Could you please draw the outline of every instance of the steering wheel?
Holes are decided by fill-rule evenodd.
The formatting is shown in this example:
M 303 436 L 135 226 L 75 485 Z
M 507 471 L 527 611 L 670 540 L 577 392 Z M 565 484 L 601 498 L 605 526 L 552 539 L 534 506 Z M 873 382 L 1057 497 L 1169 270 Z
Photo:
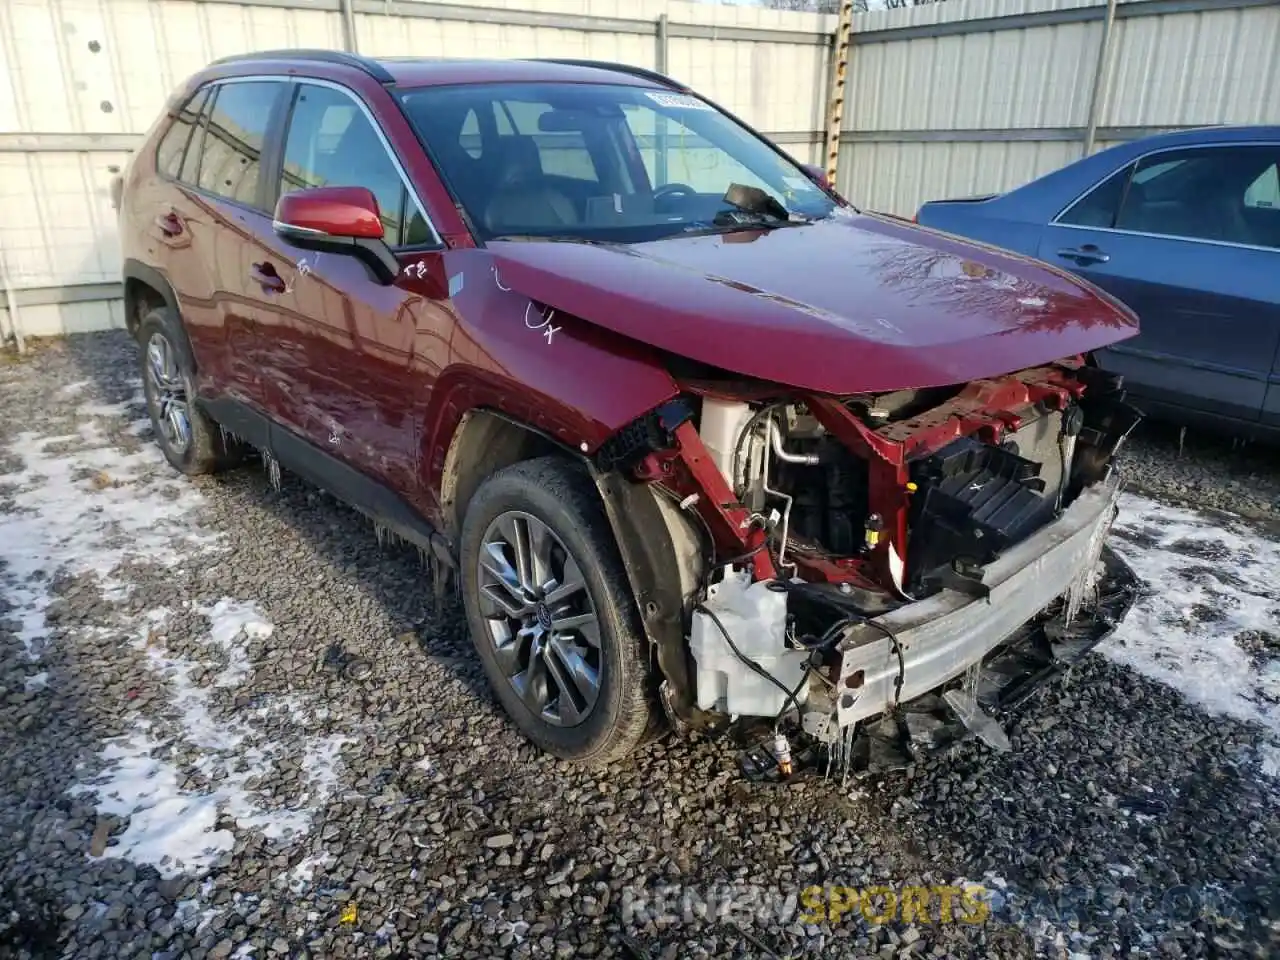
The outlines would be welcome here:
M 656 203 L 669 197 L 686 194 L 695 194 L 697 191 L 692 187 L 686 184 L 680 183 L 667 183 L 655 189 L 652 194 L 653 201 Z

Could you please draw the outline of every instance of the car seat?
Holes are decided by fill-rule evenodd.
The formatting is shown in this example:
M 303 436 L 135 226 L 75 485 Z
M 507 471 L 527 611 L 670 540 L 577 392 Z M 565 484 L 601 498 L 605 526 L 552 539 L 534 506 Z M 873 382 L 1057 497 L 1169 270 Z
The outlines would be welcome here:
M 545 229 L 577 224 L 578 217 L 571 199 L 547 181 L 536 142 L 532 136 L 510 135 L 497 138 L 500 148 L 496 160 L 492 195 L 486 207 L 482 222 L 491 231 L 497 233 L 522 229 Z

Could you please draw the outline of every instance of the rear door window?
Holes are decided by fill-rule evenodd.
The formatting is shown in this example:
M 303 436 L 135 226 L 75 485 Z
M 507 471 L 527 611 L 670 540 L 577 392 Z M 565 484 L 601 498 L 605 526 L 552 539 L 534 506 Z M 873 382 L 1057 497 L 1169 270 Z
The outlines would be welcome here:
M 203 145 L 204 133 L 208 125 L 209 116 L 215 94 L 214 88 L 210 87 L 206 92 L 195 127 L 183 158 L 179 178 L 182 182 L 195 185 L 198 179 L 201 154 Z
M 1136 233 L 1258 246 L 1275 246 L 1275 238 L 1252 217 L 1260 199 L 1266 198 L 1267 177 L 1280 159 L 1280 146 L 1242 145 L 1190 148 L 1156 154 L 1141 160 L 1117 217 L 1115 228 Z
M 1256 209 L 1280 209 L 1280 167 L 1274 162 L 1255 180 L 1245 192 L 1244 201 L 1245 207 Z
M 1113 174 L 1073 204 L 1058 217 L 1057 223 L 1085 227 L 1111 228 L 1115 221 L 1133 166 L 1131 164 Z
M 210 88 L 206 86 L 197 91 L 180 110 L 176 118 L 162 138 L 157 149 L 156 166 L 160 173 L 171 178 L 178 178 L 182 172 L 183 162 L 193 131 L 209 93 Z
M 209 193 L 250 206 L 258 206 L 261 157 L 269 121 L 277 99 L 287 87 L 283 81 L 251 81 L 219 84 L 204 134 L 197 185 Z

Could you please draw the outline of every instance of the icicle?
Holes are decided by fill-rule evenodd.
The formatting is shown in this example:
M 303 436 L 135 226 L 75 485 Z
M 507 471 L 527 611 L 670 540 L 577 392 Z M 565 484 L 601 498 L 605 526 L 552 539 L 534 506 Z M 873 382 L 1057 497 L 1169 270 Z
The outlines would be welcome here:
M 223 447 L 226 448 L 234 446 L 250 446 L 236 432 L 219 423 L 218 426 Z
M 967 696 L 976 701 L 980 671 L 980 663 L 975 663 L 966 670 L 963 684 L 963 688 Z
M 443 563 L 439 558 L 433 557 L 434 560 L 432 574 L 433 590 L 436 613 L 442 613 L 448 573 Z
M 841 783 L 842 789 L 847 787 L 852 762 L 855 733 L 857 728 L 857 724 L 849 724 L 842 732 L 841 763 Z
M 281 491 L 281 470 L 279 462 L 269 453 L 264 452 L 262 455 L 269 482 L 276 492 Z
M 1187 429 L 1186 426 L 1182 426 L 1179 431 L 1178 446 L 1178 456 L 1180 459 L 1183 455 L 1186 433 Z
M 1078 572 L 1069 583 L 1065 595 L 1064 625 L 1069 626 L 1086 605 L 1092 605 L 1096 597 L 1097 584 L 1102 564 L 1101 555 L 1111 525 L 1109 521 L 1095 524 L 1088 543 L 1085 554 Z M 1114 516 L 1114 504 L 1119 494 L 1118 485 L 1111 493 L 1111 502 L 1102 513 L 1107 518 Z
M 386 528 L 379 522 L 375 520 L 373 522 L 376 540 L 380 548 L 384 547 L 386 535 Z

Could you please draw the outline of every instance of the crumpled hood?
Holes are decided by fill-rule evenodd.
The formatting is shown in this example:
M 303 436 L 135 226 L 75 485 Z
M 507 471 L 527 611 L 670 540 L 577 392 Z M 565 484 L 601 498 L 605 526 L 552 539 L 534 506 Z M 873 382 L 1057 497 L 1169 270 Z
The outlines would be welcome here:
M 1003 374 L 1096 349 L 1137 334 L 1136 316 L 1090 284 L 1040 262 L 883 217 L 842 211 L 825 221 L 762 232 L 676 237 L 632 246 L 499 240 L 487 244 L 504 285 L 550 306 L 647 345 L 744 375 L 813 391 L 840 394 L 944 385 Z

